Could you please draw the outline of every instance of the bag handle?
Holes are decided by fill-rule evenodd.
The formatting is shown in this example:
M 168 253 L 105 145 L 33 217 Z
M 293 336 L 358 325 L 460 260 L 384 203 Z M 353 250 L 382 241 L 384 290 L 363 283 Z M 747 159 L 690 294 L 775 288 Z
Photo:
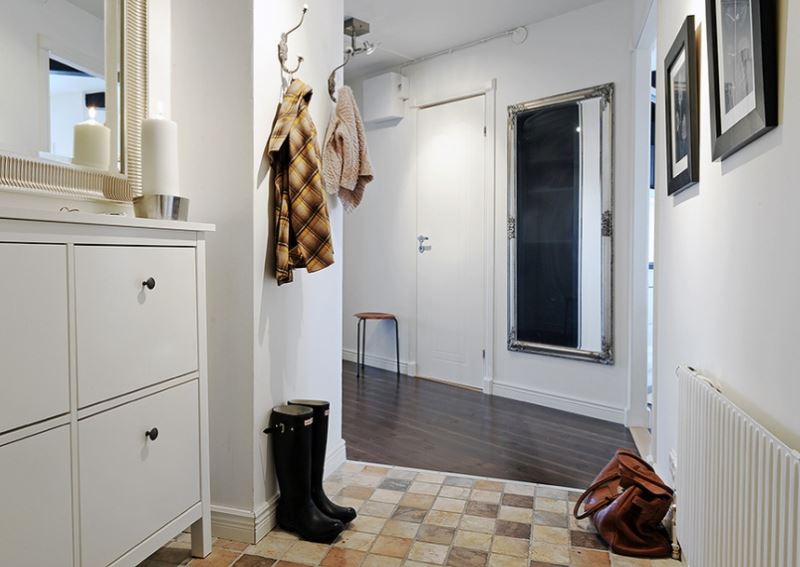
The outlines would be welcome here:
M 611 504 L 619 495 L 612 497 L 608 497 L 603 501 L 585 510 L 583 514 L 579 514 L 578 512 L 585 499 L 598 488 L 612 481 L 620 478 L 619 472 L 598 480 L 586 489 L 576 502 L 573 512 L 574 517 L 579 520 L 590 516 Z

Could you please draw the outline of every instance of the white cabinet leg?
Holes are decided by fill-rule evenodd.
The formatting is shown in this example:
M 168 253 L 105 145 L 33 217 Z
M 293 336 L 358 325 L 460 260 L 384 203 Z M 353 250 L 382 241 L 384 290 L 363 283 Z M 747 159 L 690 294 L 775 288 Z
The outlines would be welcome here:
M 210 520 L 207 516 L 193 523 L 191 527 L 191 552 L 193 557 L 198 558 L 204 558 L 210 554 L 212 550 L 212 542 Z

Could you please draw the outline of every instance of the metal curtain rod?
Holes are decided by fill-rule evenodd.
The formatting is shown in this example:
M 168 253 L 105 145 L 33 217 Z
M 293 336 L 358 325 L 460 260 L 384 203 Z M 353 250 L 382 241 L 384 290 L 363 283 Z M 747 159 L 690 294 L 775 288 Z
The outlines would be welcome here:
M 526 26 L 519 26 L 519 27 L 493 34 L 489 36 L 452 47 L 427 55 L 416 58 L 396 66 L 402 68 L 423 62 L 431 59 L 450 54 L 508 36 L 516 36 L 520 38 L 516 43 L 523 43 L 527 37 L 528 34 Z
M 286 32 L 282 33 L 280 42 L 278 45 L 278 56 L 283 71 L 291 76 L 297 71 L 304 60 L 303 56 L 298 56 L 297 64 L 294 69 L 287 68 L 286 63 L 288 56 L 288 36 L 302 26 L 305 16 L 308 11 L 308 5 L 304 3 L 300 20 L 298 24 Z

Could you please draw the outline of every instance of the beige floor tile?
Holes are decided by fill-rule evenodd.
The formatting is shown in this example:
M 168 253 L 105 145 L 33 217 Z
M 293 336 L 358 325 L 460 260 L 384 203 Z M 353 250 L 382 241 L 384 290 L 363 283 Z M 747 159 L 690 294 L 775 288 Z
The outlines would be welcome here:
M 397 504 L 400 500 L 404 493 L 394 490 L 389 490 L 377 488 L 374 492 L 370 498 L 371 501 L 384 503 Z
M 459 526 L 460 529 L 470 531 L 486 533 L 494 533 L 496 520 L 477 516 L 464 515 L 461 519 Z
M 530 484 L 510 483 L 506 483 L 504 489 L 506 493 L 519 495 L 530 496 L 534 496 L 535 492 L 535 485 Z
M 533 509 L 505 506 L 501 506 L 498 515 L 498 519 L 523 523 L 531 523 L 533 520 Z
M 486 567 L 488 560 L 488 552 L 455 547 L 452 547 L 448 556 L 447 563 L 447 567 Z
M 344 484 L 337 482 L 327 482 L 327 481 L 323 483 L 323 488 L 327 496 L 331 497 L 336 495 L 340 491 L 344 488 Z
M 547 543 L 559 545 L 570 545 L 570 534 L 568 529 L 549 526 L 534 525 L 532 535 L 532 541 L 536 543 Z
M 361 486 L 376 488 L 387 478 L 383 475 L 371 474 L 361 474 L 345 479 L 345 483 L 348 485 Z
M 408 489 L 408 492 L 413 493 L 423 494 L 430 495 L 437 495 L 442 487 L 443 486 L 440 484 L 423 482 L 421 481 L 414 481 Z
M 432 509 L 450 512 L 463 513 L 467 502 L 463 500 L 441 497 L 437 497 L 432 506 Z
M 303 541 L 299 541 L 294 543 L 292 547 L 284 554 L 282 560 L 308 565 L 318 565 L 326 555 L 330 547 L 322 544 L 312 543 Z
M 492 534 L 462 530 L 458 530 L 453 541 L 453 545 L 459 547 L 483 551 L 488 551 L 492 544 Z
M 570 529 L 575 530 L 579 530 L 593 532 L 597 532 L 590 518 L 577 519 L 570 512 L 569 517 L 569 525 Z
M 501 505 L 524 508 L 533 509 L 534 497 L 524 495 L 508 494 L 502 494 Z
M 365 515 L 384 518 L 388 518 L 392 516 L 396 506 L 395 504 L 371 501 L 367 501 L 360 507 L 359 512 Z
M 274 529 L 270 531 L 268 535 L 270 535 L 274 537 L 279 538 L 289 539 L 295 541 L 299 540 L 299 536 L 295 533 L 286 531 L 279 527 L 275 527 Z
M 359 515 L 356 519 L 351 522 L 349 528 L 354 531 L 370 533 L 376 534 L 381 532 L 387 522 L 387 518 L 373 517 L 374 516 Z
M 366 552 L 335 547 L 330 549 L 330 550 L 320 564 L 323 567 L 359 567 L 366 556 Z
M 528 562 L 526 558 L 524 558 L 509 556 L 492 553 L 489 557 L 489 567 L 528 567 Z
M 343 473 L 357 473 L 363 470 L 364 466 L 363 464 L 350 462 L 347 462 L 341 466 L 337 471 Z
M 347 530 L 340 535 L 338 540 L 333 544 L 337 547 L 341 547 L 349 549 L 354 549 L 360 551 L 368 551 L 376 539 L 376 535 L 368 533 L 358 532 L 351 530 Z M 287 554 L 284 558 L 288 558 Z
M 490 480 L 484 479 L 480 479 L 475 481 L 473 485 L 473 489 L 500 492 L 504 489 L 504 483 L 497 481 Z
M 605 551 L 577 548 L 571 548 L 570 553 L 570 567 L 611 567 L 609 552 Z
M 461 514 L 452 512 L 432 510 L 425 516 L 424 523 L 446 527 L 456 528 L 461 520 Z
M 407 554 L 413 542 L 412 539 L 387 536 L 382 535 L 377 537 L 370 550 L 371 554 L 382 555 L 399 558 L 404 558 Z
M 260 542 L 253 546 L 248 547 L 246 551 L 248 554 L 257 555 L 268 558 L 276 559 L 280 559 L 296 541 L 291 539 L 274 535 L 274 531 L 266 535 Z
M 530 545 L 529 540 L 525 539 L 514 538 L 503 536 L 495 536 L 493 540 L 491 549 L 492 553 L 517 557 L 528 558 Z
M 399 503 L 401 506 L 422 509 L 430 509 L 435 500 L 434 496 L 426 494 L 405 493 Z
M 244 554 L 234 563 L 233 567 L 272 567 L 276 564 L 274 560 L 259 556 Z
M 382 466 L 378 465 L 365 465 L 361 472 L 362 474 L 382 476 L 386 476 L 389 471 L 391 467 Z
M 453 540 L 455 532 L 455 528 L 450 528 L 439 526 L 423 524 L 418 531 L 416 539 L 420 541 L 445 545 L 450 545 Z
M 558 545 L 546 543 L 538 543 L 534 542 L 531 547 L 530 560 L 559 565 L 570 565 L 570 550 L 569 546 L 563 545 Z
M 469 500 L 493 504 L 499 504 L 501 497 L 501 493 L 496 491 L 490 491 L 473 489 L 469 497 Z
M 566 514 L 568 511 L 568 502 L 565 500 L 556 499 L 545 497 L 540 497 L 536 496 L 534 504 L 534 508 L 535 510 Z
M 394 468 L 387 473 L 387 478 L 392 478 L 406 480 L 414 480 L 418 473 L 414 471 L 402 469 Z
M 611 567 L 651 567 L 657 564 L 648 559 L 627 557 L 614 554 L 611 554 Z M 680 563 L 675 562 L 677 566 Z
M 384 535 L 406 538 L 415 538 L 421 525 L 417 523 L 394 520 L 388 520 L 381 532 Z
M 415 561 L 440 565 L 444 564 L 448 551 L 448 547 L 444 545 L 435 544 L 420 542 L 415 542 L 411 547 L 408 555 L 408 559 Z
M 376 555 L 369 554 L 361 565 L 361 567 L 400 567 L 403 563 L 402 559 Z
M 431 563 L 424 563 L 416 561 L 411 560 L 407 560 L 401 564 L 404 567 L 431 567 Z M 276 567 L 280 567 L 282 566 L 278 566 Z
M 568 500 L 569 491 L 562 489 L 544 485 L 538 485 L 536 489 L 536 496 L 562 500 Z
M 375 489 L 373 488 L 361 486 L 347 486 L 342 488 L 339 494 L 340 497 L 345 497 L 360 500 L 368 500 L 373 494 Z
M 466 488 L 451 486 L 442 486 L 442 487 L 438 495 L 443 497 L 461 499 L 465 500 L 469 498 L 470 494 L 470 489 Z
M 447 476 L 443 474 L 431 472 L 419 472 L 414 480 L 418 481 L 431 483 L 442 484 Z

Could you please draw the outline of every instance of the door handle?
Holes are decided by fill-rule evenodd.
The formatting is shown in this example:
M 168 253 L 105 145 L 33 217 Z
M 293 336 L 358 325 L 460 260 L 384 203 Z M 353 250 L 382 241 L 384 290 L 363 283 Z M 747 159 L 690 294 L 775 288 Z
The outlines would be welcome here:
M 417 239 L 418 243 L 418 250 L 421 255 L 426 251 L 431 250 L 432 246 L 430 245 L 425 245 L 424 243 L 429 240 L 429 237 L 422 235 L 418 235 Z

